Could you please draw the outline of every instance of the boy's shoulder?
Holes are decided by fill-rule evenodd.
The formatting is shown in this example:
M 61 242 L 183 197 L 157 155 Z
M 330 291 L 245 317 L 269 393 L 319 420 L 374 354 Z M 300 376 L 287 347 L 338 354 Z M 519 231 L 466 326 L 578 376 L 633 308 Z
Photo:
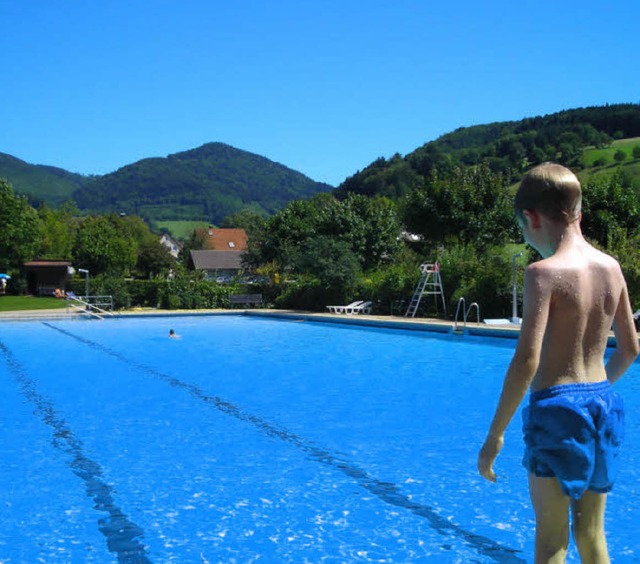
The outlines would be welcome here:
M 596 270 L 620 271 L 620 267 L 618 261 L 612 256 L 589 245 L 578 253 L 566 254 L 567 253 L 555 254 L 549 257 L 541 259 L 528 265 L 525 272 L 528 279 L 541 279 L 560 276 L 564 273 L 572 272 L 578 275 L 582 273 L 587 274 Z
M 585 241 L 583 244 L 574 247 L 568 251 L 558 252 L 546 258 L 541 259 L 529 265 L 534 271 L 544 272 L 542 271 L 561 269 L 578 269 L 583 268 L 587 269 L 597 265 L 611 267 L 619 267 L 618 261 L 612 256 L 600 250 Z

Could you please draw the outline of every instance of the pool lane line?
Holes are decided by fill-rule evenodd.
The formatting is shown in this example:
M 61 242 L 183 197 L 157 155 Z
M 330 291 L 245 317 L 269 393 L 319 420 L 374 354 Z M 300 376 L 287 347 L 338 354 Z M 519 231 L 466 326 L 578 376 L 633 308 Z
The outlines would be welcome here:
M 117 555 L 118 562 L 125 564 L 151 564 L 146 548 L 138 539 L 144 537 L 144 530 L 129 519 L 125 513 L 116 505 L 113 495 L 113 489 L 103 480 L 101 466 L 84 454 L 82 442 L 77 439 L 65 421 L 56 410 L 53 403 L 37 390 L 36 382 L 30 377 L 8 348 L 0 340 L 0 357 L 4 358 L 10 373 L 18 383 L 21 393 L 34 407 L 41 420 L 53 431 L 52 445 L 72 458 L 65 463 L 71 468 L 72 472 L 84 482 L 87 496 L 94 501 L 94 509 L 106 513 L 106 517 L 98 520 L 98 528 L 106 539 L 108 550 Z
M 489 538 L 469 531 L 441 516 L 432 506 L 418 504 L 402 493 L 396 484 L 385 482 L 369 475 L 365 470 L 319 446 L 278 425 L 270 423 L 261 417 L 244 411 L 234 404 L 217 396 L 205 394 L 197 385 L 186 382 L 129 358 L 101 344 L 46 322 L 42 323 L 48 327 L 112 357 L 148 375 L 166 382 L 173 387 L 185 390 L 192 396 L 235 418 L 252 424 L 266 435 L 290 444 L 307 454 L 310 458 L 338 470 L 354 480 L 363 488 L 385 503 L 407 510 L 414 514 L 427 520 L 432 529 L 444 536 L 453 535 L 465 541 L 467 545 L 482 555 L 502 564 L 526 563 L 526 560 L 518 556 L 521 551 L 509 548 Z M 440 548 L 449 549 L 444 543 Z

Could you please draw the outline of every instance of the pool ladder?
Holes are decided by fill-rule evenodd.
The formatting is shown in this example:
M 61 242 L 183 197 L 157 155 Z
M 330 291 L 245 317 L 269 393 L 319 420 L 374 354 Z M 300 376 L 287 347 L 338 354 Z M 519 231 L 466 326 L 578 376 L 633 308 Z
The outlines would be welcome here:
M 479 304 L 476 302 L 471 303 L 467 309 L 465 303 L 465 298 L 461 297 L 458 301 L 454 322 L 453 333 L 463 334 L 466 328 L 468 316 L 471 311 L 475 307 L 477 315 L 477 324 L 480 325 L 480 311 Z M 461 330 L 458 326 L 458 317 L 462 307 L 463 321 L 463 326 Z

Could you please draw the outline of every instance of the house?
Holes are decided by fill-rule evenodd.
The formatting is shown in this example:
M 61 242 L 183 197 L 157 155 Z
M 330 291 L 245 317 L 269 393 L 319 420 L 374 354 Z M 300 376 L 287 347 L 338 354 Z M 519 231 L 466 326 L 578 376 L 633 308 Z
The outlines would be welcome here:
M 238 228 L 215 228 L 211 226 L 207 228 L 196 228 L 194 231 L 195 239 L 202 241 L 202 250 L 227 251 L 233 252 L 236 251 L 246 251 L 248 238 L 244 229 Z
M 242 256 L 246 253 L 248 237 L 244 229 L 238 228 L 222 228 L 218 229 L 211 226 L 207 228 L 198 228 L 194 230 L 195 239 L 201 242 L 202 250 L 194 250 L 190 252 L 190 260 L 194 269 L 204 271 L 207 280 L 223 283 L 231 281 L 242 274 Z
M 195 270 L 205 271 L 206 280 L 215 281 L 220 283 L 229 282 L 242 273 L 242 257 L 245 251 L 229 250 L 222 251 L 218 250 L 192 250 L 190 253 L 190 258 Z
M 177 259 L 182 249 L 182 245 L 178 241 L 174 239 L 169 235 L 164 232 L 160 239 L 160 243 L 167 248 L 170 254 L 176 259 Z
M 56 289 L 65 290 L 68 281 L 74 270 L 71 268 L 72 262 L 63 260 L 35 260 L 23 264 L 23 270 L 25 274 L 27 283 L 27 293 L 32 295 L 47 296 L 53 295 Z

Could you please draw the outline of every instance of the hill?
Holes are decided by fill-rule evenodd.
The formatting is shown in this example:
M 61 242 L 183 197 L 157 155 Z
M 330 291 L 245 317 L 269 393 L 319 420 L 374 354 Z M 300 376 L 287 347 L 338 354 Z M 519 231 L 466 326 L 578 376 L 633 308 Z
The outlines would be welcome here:
M 16 192 L 28 196 L 32 202 L 45 201 L 54 207 L 72 198 L 73 192 L 81 187 L 87 181 L 87 177 L 54 167 L 42 165 L 33 165 L 5 153 L 0 153 L 0 178 L 4 178 L 10 182 Z
M 72 194 L 80 209 L 104 212 L 134 213 L 150 220 L 200 220 L 218 223 L 225 217 L 241 209 L 250 209 L 264 215 L 269 215 L 279 210 L 292 200 L 305 198 L 318 192 L 332 190 L 331 186 L 315 182 L 302 174 L 263 157 L 220 143 L 209 143 L 195 149 L 170 155 L 165 158 L 145 159 L 124 167 L 113 173 L 95 178 Z
M 403 196 L 426 178 L 434 174 L 447 175 L 453 167 L 487 163 L 492 170 L 502 173 L 515 183 L 532 165 L 546 161 L 559 162 L 579 172 L 591 165 L 592 161 L 584 162 L 585 149 L 589 147 L 600 149 L 610 147 L 616 139 L 640 137 L 640 104 L 620 104 L 568 110 L 544 116 L 460 128 L 420 147 L 404 157 L 398 154 L 389 159 L 380 158 L 361 171 L 346 179 L 337 192 L 340 196 L 350 192 L 372 195 L 379 194 L 394 198 Z
M 28 195 L 32 201 L 44 201 L 54 206 L 72 198 L 81 210 L 86 212 L 107 213 L 114 212 L 140 215 L 152 223 L 165 220 L 191 220 L 218 223 L 226 216 L 246 208 L 262 215 L 269 215 L 279 210 L 292 200 L 305 198 L 319 192 L 333 190 L 331 186 L 313 181 L 302 174 L 261 156 L 220 143 L 209 143 L 198 148 L 160 158 L 143 159 L 106 175 L 89 177 L 70 173 L 61 169 L 29 164 L 9 155 L 0 154 L 0 176 L 10 181 L 17 193 Z

